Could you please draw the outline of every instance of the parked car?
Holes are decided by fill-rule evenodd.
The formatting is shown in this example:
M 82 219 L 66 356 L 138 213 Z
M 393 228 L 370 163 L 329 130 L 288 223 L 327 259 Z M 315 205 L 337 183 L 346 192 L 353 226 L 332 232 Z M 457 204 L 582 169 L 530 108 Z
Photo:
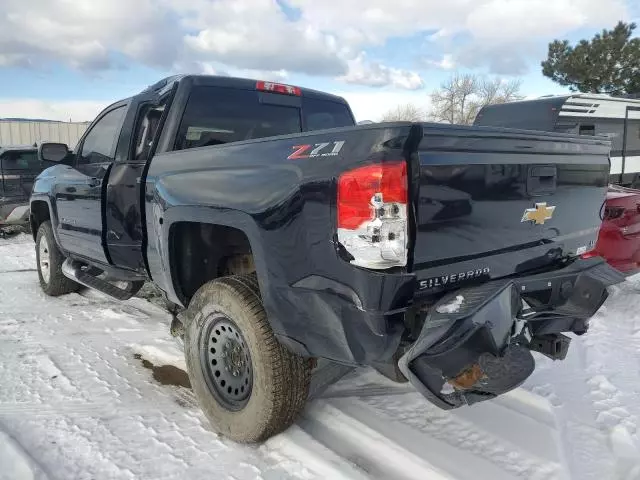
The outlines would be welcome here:
M 0 228 L 9 225 L 29 225 L 29 198 L 34 179 L 42 170 L 37 154 L 37 148 L 33 146 L 9 146 L 0 148 Z
M 640 191 L 615 185 L 611 185 L 608 190 L 603 213 L 603 219 L 595 249 L 591 251 L 593 255 L 599 255 L 605 258 L 609 264 L 627 275 L 637 273 L 640 268 Z
M 77 290 L 83 284 L 119 299 L 129 299 L 145 281 L 153 281 L 181 311 L 171 330 L 184 338 L 186 363 L 193 390 L 216 431 L 241 442 L 258 442 L 287 428 L 306 404 L 313 361 L 319 357 L 348 365 L 372 365 L 392 376 L 397 369 L 424 397 L 445 410 L 493 398 L 520 385 L 534 370 L 533 350 L 555 359 L 564 359 L 571 340 L 561 332 L 586 333 L 589 319 L 607 298 L 607 287 L 625 278 L 599 257 L 580 258 L 594 247 L 608 178 L 610 142 L 604 139 L 503 129 L 405 122 L 356 125 L 347 102 L 336 96 L 292 86 L 235 78 L 187 75 L 167 78 L 136 96 L 114 103 L 101 112 L 72 152 L 63 144 L 43 143 L 38 151 L 42 160 L 60 162 L 37 177 L 30 200 L 40 286 L 52 297 Z

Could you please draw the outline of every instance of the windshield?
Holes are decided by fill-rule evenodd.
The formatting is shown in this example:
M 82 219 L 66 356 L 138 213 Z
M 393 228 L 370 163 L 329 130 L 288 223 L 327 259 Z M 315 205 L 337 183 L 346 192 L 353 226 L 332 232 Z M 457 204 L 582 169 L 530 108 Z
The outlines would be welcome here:
M 176 149 L 184 149 L 301 132 L 305 131 L 346 126 L 352 126 L 354 122 L 346 105 L 328 100 L 309 98 L 302 98 L 302 109 L 296 106 L 278 105 L 260 102 L 257 91 L 212 87 L 195 87 L 191 93 L 184 113 L 176 141 Z
M 38 170 L 40 166 L 37 156 L 37 152 L 33 151 L 6 151 L 1 158 L 1 165 L 3 170 Z

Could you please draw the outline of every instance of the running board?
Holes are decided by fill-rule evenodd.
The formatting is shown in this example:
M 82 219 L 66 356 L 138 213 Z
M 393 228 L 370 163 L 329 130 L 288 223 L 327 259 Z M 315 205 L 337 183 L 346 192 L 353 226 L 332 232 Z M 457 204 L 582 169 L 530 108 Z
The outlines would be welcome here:
M 119 300 L 127 300 L 137 293 L 143 285 L 144 281 L 126 281 L 127 288 L 120 288 L 104 280 L 90 274 L 86 271 L 82 270 L 83 264 L 71 259 L 66 259 L 62 266 L 62 273 L 68 278 L 84 286 L 94 289 Z

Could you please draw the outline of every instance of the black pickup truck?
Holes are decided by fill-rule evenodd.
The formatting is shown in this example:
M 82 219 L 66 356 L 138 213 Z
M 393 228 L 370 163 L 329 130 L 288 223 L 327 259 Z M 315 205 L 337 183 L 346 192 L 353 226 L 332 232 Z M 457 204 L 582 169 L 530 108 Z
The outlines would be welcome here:
M 319 357 L 348 365 L 370 365 L 399 381 L 409 381 L 434 404 L 447 409 L 490 399 L 521 384 L 534 369 L 533 350 L 558 360 L 565 357 L 570 339 L 561 332 L 586 333 L 589 319 L 607 298 L 607 288 L 623 278 L 592 253 L 608 181 L 610 143 L 604 140 L 529 131 L 405 122 L 357 125 L 344 99 L 315 91 L 266 82 L 211 76 L 175 76 L 162 81 L 133 97 L 113 104 L 100 113 L 72 153 L 63 144 L 41 144 L 40 159 L 59 163 L 41 173 L 34 183 L 30 204 L 40 283 L 47 295 L 61 295 L 87 285 L 122 300 L 133 296 L 145 281 L 153 281 L 180 310 L 172 332 L 183 337 L 189 376 L 201 406 L 217 431 L 239 441 L 258 442 L 290 426 L 306 402 L 312 368 Z

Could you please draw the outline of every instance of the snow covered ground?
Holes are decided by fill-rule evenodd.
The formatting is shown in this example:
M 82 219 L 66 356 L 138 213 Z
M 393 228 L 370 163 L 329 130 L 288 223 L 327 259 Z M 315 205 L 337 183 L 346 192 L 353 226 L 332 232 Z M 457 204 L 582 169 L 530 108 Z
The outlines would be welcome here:
M 90 290 L 54 299 L 42 295 L 38 285 L 33 242 L 25 235 L 0 241 L 0 479 L 243 479 L 492 479 L 640 479 L 640 279 L 631 280 L 615 290 L 585 336 L 576 338 L 565 362 L 554 362 L 537 356 L 537 370 L 524 387 L 491 402 L 447 412 L 435 408 L 407 385 L 395 385 L 371 370 L 354 371 L 312 400 L 296 426 L 258 447 L 239 446 L 211 432 L 190 391 L 179 344 L 169 336 L 169 314 L 139 297 L 120 304 Z

